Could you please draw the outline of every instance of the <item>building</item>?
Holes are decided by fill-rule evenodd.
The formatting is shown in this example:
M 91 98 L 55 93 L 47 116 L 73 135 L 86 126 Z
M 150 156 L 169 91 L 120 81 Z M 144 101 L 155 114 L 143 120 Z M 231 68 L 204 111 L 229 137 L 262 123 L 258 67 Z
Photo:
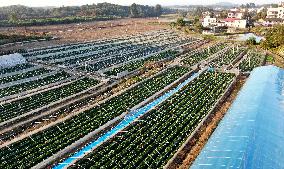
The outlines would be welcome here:
M 267 18 L 277 18 L 284 19 L 284 7 L 280 6 L 282 7 L 272 8 L 268 8 L 267 11 Z
M 202 12 L 202 16 L 205 17 L 213 15 L 212 14 L 212 12 L 208 11 L 204 11 L 206 12 Z
M 215 22 L 216 24 L 217 20 L 216 18 L 211 18 L 210 16 L 206 16 L 203 20 L 202 25 L 204 26 L 202 27 L 207 27 L 211 25 L 214 25 Z
M 265 26 L 271 26 L 279 24 L 283 24 L 283 19 L 279 18 L 266 18 L 266 19 L 262 21 L 262 25 Z
M 246 28 L 247 26 L 247 20 L 243 19 L 233 18 L 226 18 L 224 21 L 226 26 L 228 27 L 237 28 Z
M 280 7 L 284 7 L 284 2 L 281 2 L 277 5 Z
M 242 19 L 244 15 L 244 13 L 239 11 L 232 11 L 228 12 L 228 18 L 233 18 Z

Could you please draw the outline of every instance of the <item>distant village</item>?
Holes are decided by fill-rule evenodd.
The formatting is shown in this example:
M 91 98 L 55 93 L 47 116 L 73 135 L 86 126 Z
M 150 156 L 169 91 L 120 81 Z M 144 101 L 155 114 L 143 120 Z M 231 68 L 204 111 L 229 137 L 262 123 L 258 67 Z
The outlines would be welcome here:
M 207 30 L 202 32 L 205 34 L 211 34 L 218 33 L 224 31 L 225 28 L 227 32 L 234 32 L 239 29 L 250 28 L 250 27 L 259 26 L 270 27 L 276 24 L 283 24 L 284 18 L 284 2 L 282 2 L 277 5 L 267 7 L 261 6 L 263 7 L 256 7 L 255 5 L 251 5 L 248 7 L 243 5 L 237 8 L 232 8 L 228 10 L 216 9 L 212 11 L 208 11 L 202 12 L 202 19 L 201 17 L 202 26 Z M 222 15 L 224 12 L 228 15 L 225 19 Z

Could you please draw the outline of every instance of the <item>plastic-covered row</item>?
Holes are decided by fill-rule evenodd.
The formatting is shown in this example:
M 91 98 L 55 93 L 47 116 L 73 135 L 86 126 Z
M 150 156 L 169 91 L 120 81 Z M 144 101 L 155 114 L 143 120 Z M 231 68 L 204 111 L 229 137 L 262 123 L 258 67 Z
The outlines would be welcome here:
M 257 169 L 261 168 L 270 169 L 284 169 L 284 94 L 284 70 L 273 66 L 265 66 L 254 69 L 252 73 L 224 118 L 219 125 L 191 167 L 193 169 L 239 168 L 252 169 Z

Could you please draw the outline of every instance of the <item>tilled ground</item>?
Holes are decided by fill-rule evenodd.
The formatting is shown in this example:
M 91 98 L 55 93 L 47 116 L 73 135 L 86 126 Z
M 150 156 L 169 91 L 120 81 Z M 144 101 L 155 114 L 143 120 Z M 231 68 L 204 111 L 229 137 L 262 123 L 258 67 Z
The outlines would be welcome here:
M 0 47 L 0 51 L 1 51 L 26 48 L 24 49 L 43 47 L 61 44 L 81 42 L 107 38 L 118 37 L 130 35 L 169 28 L 167 24 L 160 23 L 156 18 L 146 18 L 137 19 L 130 18 L 126 19 L 122 19 L 106 21 L 99 21 L 77 24 L 68 24 L 54 25 L 42 26 L 24 27 L 4 28 L 0 28 L 0 32 L 4 34 L 23 34 L 28 35 L 33 34 L 42 35 L 44 34 L 59 38 L 58 40 L 54 40 L 42 42 L 35 42 L 23 44 L 18 44 L 12 45 L 5 47 Z

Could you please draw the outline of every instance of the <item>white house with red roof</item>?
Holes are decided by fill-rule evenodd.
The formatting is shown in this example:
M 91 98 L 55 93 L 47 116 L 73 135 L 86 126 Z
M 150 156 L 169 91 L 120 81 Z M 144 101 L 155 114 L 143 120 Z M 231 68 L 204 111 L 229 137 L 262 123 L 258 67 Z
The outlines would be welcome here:
M 243 19 L 235 18 L 226 18 L 225 20 L 224 18 L 225 25 L 229 27 L 238 28 L 246 28 L 247 26 L 247 20 Z

